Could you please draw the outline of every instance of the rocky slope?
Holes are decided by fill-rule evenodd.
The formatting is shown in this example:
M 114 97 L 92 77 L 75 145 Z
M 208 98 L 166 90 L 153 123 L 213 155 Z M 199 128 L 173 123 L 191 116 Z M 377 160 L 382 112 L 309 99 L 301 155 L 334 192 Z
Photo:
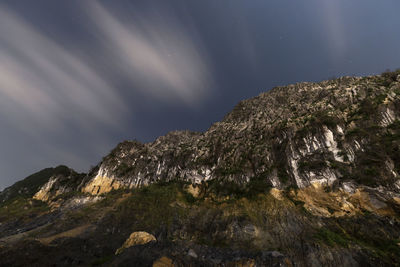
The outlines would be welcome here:
M 222 121 L 214 124 L 204 134 L 185 131 L 172 132 L 150 143 L 131 141 L 122 142 L 94 168 L 87 174 L 78 174 L 64 166 L 62 172 L 39 174 L 34 186 L 14 186 L 0 193 L 0 259 L 6 264 L 25 264 L 32 261 L 41 265 L 100 264 L 153 264 L 242 266 L 291 265 L 306 266 L 361 265 L 400 265 L 400 259 L 400 71 L 362 78 L 348 77 L 317 83 L 302 83 L 273 89 L 254 98 L 240 102 Z M 120 253 L 114 253 L 136 233 L 147 232 L 157 240 L 126 248 Z M 43 259 L 34 253 L 47 254 L 55 257 Z M 30 256 L 22 259 L 17 256 L 28 251 Z M 87 249 L 82 253 L 79 246 L 83 246 Z M 28 178 L 21 183 L 29 184 Z
M 276 88 L 255 98 L 241 102 L 221 122 L 215 123 L 206 133 L 174 132 L 159 138 L 155 142 L 144 144 L 134 141 L 120 143 L 89 176 L 81 188 L 82 191 L 94 194 L 104 193 L 117 188 L 131 188 L 155 182 L 178 179 L 198 183 L 214 179 L 228 180 L 243 184 L 254 178 L 264 178 L 271 186 L 282 189 L 289 186 L 305 187 L 317 182 L 330 185 L 336 182 L 354 182 L 370 186 L 383 186 L 396 191 L 400 189 L 398 177 L 400 168 L 397 138 L 399 127 L 398 121 L 400 114 L 399 83 L 394 75 L 389 78 L 379 77 L 354 78 L 346 77 L 333 81 L 318 83 L 302 83 L 286 87 Z

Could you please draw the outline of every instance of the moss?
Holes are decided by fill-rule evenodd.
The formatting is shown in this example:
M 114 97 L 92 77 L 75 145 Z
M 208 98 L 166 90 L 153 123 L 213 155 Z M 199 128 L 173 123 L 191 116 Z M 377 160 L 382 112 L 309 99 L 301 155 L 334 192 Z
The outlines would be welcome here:
M 314 237 L 318 240 L 332 247 L 336 246 L 343 247 L 348 247 L 349 241 L 343 234 L 344 233 L 337 233 L 325 228 L 320 228 Z

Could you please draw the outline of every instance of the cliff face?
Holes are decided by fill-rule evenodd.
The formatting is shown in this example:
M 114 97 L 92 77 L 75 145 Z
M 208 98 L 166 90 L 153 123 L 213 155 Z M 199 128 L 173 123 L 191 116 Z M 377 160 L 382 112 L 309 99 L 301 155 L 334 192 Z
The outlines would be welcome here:
M 181 180 L 199 183 L 214 179 L 234 181 L 243 184 L 253 179 L 262 179 L 271 186 L 282 189 L 292 186 L 303 188 L 316 182 L 328 185 L 334 184 L 346 188 L 345 183 L 353 183 L 375 187 L 381 186 L 390 191 L 400 192 L 398 139 L 400 110 L 399 78 L 394 76 L 388 77 L 377 76 L 362 78 L 345 77 L 337 80 L 318 83 L 302 83 L 285 87 L 275 88 L 252 99 L 240 102 L 221 122 L 215 123 L 206 133 L 172 132 L 151 143 L 144 144 L 134 141 L 121 143 L 101 162 L 96 171 L 89 175 L 82 188 L 85 193 L 100 194 L 121 187 L 130 188 L 153 183 L 157 181 Z
M 347 77 L 319 83 L 303 83 L 275 88 L 254 98 L 240 102 L 222 121 L 214 124 L 204 133 L 181 131 L 172 132 L 150 143 L 131 141 L 122 142 L 94 168 L 87 174 L 78 174 L 69 169 L 45 176 L 23 199 L 15 199 L 14 190 L 7 189 L 0 195 L 4 203 L 0 210 L 0 241 L 5 243 L 2 256 L 10 259 L 9 263 L 19 262 L 16 255 L 28 247 L 38 251 L 49 250 L 60 259 L 79 259 L 79 262 L 59 260 L 58 264 L 88 264 L 94 259 L 114 264 L 152 263 L 162 261 L 180 265 L 211 265 L 247 264 L 291 266 L 380 265 L 400 264 L 400 220 L 400 71 L 362 78 Z M 122 246 L 132 232 L 146 231 L 155 236 L 156 242 L 126 249 L 123 253 L 115 255 L 115 251 Z M 77 247 L 83 243 L 88 248 L 84 257 Z

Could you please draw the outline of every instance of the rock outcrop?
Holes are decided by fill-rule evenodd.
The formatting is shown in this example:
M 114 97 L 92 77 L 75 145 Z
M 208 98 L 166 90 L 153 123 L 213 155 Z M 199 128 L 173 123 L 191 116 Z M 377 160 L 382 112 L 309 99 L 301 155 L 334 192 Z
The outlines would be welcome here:
M 353 181 L 360 185 L 375 187 L 383 187 L 387 190 L 400 193 L 400 165 L 398 137 L 400 124 L 400 82 L 392 77 L 380 76 L 362 78 L 345 77 L 335 80 L 318 83 L 301 83 L 284 87 L 277 87 L 252 99 L 242 101 L 220 122 L 216 122 L 206 133 L 195 133 L 187 131 L 169 133 L 151 143 L 143 144 L 137 141 L 125 141 L 117 146 L 86 179 L 81 190 L 93 194 L 102 194 L 118 188 L 132 188 L 160 181 L 180 180 L 198 184 L 215 179 L 233 181 L 239 184 L 245 184 L 254 179 L 261 179 L 273 187 L 281 189 L 293 186 L 303 188 L 315 183 L 344 186 L 346 181 Z
M 132 246 L 141 245 L 147 244 L 147 243 L 156 241 L 156 239 L 153 235 L 146 232 L 140 231 L 138 232 L 133 232 L 125 242 L 115 253 L 117 255 L 121 253 L 126 249 L 132 247 Z

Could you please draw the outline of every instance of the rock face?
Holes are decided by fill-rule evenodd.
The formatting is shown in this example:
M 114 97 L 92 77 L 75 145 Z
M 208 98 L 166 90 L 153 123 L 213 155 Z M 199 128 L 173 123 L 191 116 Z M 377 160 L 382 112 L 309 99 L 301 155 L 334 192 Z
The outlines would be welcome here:
M 108 176 L 108 172 L 104 169 L 101 166 L 96 176 L 87 183 L 86 183 L 82 189 L 82 193 L 83 192 L 96 195 L 105 193 L 118 189 L 122 187 L 122 184 L 116 179 L 114 175 Z
M 214 124 L 205 132 L 175 131 L 146 144 L 135 141 L 126 141 L 121 143 L 87 174 L 79 174 L 64 166 L 44 170 L 29 177 L 0 193 L 0 265 L 10 266 L 35 264 L 43 266 L 53 265 L 168 266 L 383 266 L 400 264 L 400 90 L 400 71 L 362 78 L 348 77 L 317 83 L 303 83 L 275 88 L 254 98 L 240 102 L 222 121 Z

